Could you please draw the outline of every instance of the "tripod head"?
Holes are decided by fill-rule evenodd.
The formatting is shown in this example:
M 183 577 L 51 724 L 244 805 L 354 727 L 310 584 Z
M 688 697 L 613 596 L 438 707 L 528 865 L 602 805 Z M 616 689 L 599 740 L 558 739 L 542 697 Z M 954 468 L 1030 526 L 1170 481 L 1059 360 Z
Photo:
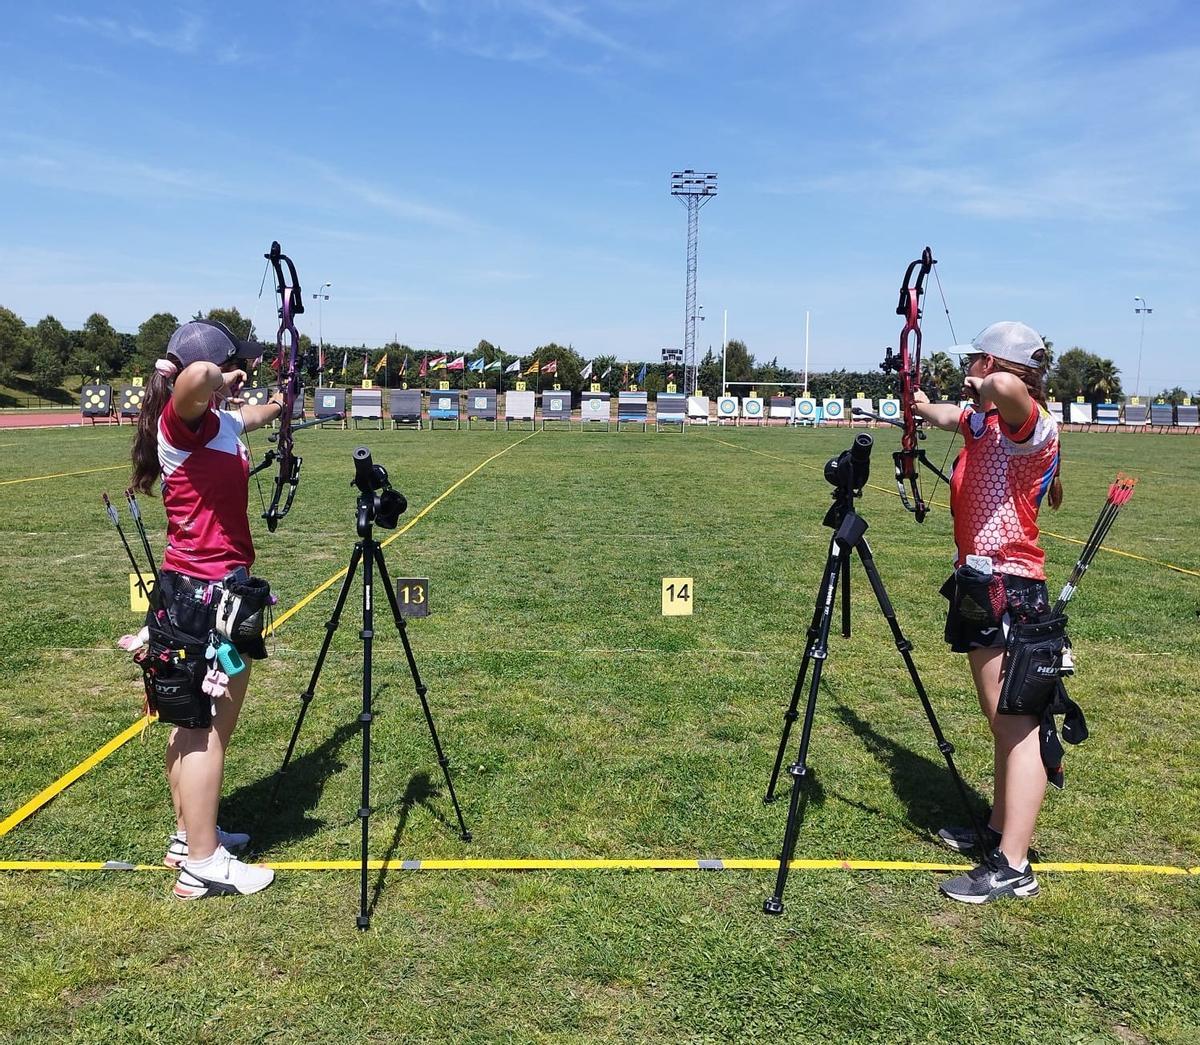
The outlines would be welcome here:
M 355 476 L 351 483 L 360 491 L 357 501 L 357 530 L 360 537 L 367 537 L 373 524 L 390 529 L 396 527 L 399 516 L 407 510 L 407 501 L 404 495 L 391 486 L 386 469 L 381 465 L 373 464 L 370 448 L 364 446 L 354 449 Z
M 874 439 L 868 434 L 861 433 L 855 436 L 850 448 L 825 463 L 824 470 L 825 479 L 834 488 L 831 495 L 834 501 L 824 520 L 824 525 L 833 529 L 838 529 L 846 513 L 852 510 L 854 499 L 860 496 L 869 478 L 871 453 Z

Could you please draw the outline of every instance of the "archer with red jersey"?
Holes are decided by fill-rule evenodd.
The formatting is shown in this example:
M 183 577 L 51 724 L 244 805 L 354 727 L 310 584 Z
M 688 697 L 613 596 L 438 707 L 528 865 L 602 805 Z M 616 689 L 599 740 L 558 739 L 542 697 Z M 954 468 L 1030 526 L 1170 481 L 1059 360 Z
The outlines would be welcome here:
M 1046 350 L 1042 337 L 1026 324 L 1008 321 L 990 325 L 971 344 L 950 349 L 965 357 L 962 395 L 974 404 L 964 410 L 953 404 L 932 404 L 920 390 L 914 392 L 915 412 L 934 427 L 960 433 L 966 442 L 952 470 L 951 495 L 956 548 L 954 573 L 941 590 L 950 601 L 945 636 L 953 651 L 967 655 L 979 701 L 993 734 L 995 794 L 984 836 L 991 851 L 979 854 L 980 866 L 940 884 L 943 893 L 954 900 L 979 904 L 1004 897 L 1024 898 L 1036 895 L 1039 887 L 1027 856 L 1048 780 L 1039 737 L 1039 717 L 999 712 L 1006 659 L 1006 641 L 1014 625 L 1042 622 L 1051 616 L 1037 518 L 1043 500 L 1056 509 L 1062 500 L 1057 424 L 1048 412 L 1045 392 Z M 945 827 L 938 834 L 943 843 L 961 852 L 976 847 L 973 828 Z

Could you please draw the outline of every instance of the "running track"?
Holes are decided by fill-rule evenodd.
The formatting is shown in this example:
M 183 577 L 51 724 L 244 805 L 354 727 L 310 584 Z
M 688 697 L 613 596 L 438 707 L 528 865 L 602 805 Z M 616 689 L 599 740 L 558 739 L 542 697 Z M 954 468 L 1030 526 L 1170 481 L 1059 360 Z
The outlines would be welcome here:
M 78 412 L 62 411 L 42 413 L 0 414 L 0 429 L 53 427 L 80 426 L 83 420 Z M 89 421 L 86 426 L 91 426 Z

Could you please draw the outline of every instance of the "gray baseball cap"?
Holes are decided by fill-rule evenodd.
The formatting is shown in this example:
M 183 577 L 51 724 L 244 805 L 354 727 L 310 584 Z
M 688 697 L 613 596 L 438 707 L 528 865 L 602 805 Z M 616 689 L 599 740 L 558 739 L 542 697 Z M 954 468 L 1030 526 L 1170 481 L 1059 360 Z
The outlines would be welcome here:
M 1039 352 L 1043 352 L 1045 347 L 1041 335 L 1027 324 L 1015 321 L 1001 321 L 988 326 L 975 337 L 970 344 L 953 346 L 945 351 L 962 356 L 978 354 L 985 354 L 1024 366 L 1035 368 L 1042 366 L 1042 360 L 1034 355 Z
M 181 325 L 171 336 L 167 348 L 168 354 L 173 357 L 184 367 L 198 361 L 208 361 L 220 367 L 235 358 L 251 361 L 258 359 L 264 353 L 264 345 L 252 340 L 240 340 L 222 323 L 212 320 L 194 320 Z

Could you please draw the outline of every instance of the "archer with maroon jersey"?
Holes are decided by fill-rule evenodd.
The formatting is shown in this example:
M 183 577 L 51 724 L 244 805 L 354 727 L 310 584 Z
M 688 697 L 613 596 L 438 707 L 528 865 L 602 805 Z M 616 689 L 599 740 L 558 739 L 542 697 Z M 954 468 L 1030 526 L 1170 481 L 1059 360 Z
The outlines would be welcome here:
M 256 588 L 261 609 L 267 599 L 267 584 L 250 577 L 254 548 L 247 517 L 249 456 L 240 436 L 282 418 L 285 407 L 281 392 L 262 405 L 245 405 L 239 397 L 251 362 L 261 354 L 263 346 L 237 338 L 224 324 L 198 319 L 177 328 L 149 383 L 133 447 L 133 488 L 148 495 L 159 479 L 167 521 L 167 546 L 147 622 L 148 650 L 140 656 L 150 701 L 158 699 L 159 720 L 175 724 L 167 744 L 166 769 L 176 820 L 163 863 L 180 871 L 173 890 L 179 899 L 258 892 L 272 882 L 273 870 L 243 862 L 232 855 L 249 843 L 249 835 L 222 831 L 216 823 L 226 751 L 246 694 L 253 659 L 265 658 L 260 614 L 251 628 L 232 623 Z

